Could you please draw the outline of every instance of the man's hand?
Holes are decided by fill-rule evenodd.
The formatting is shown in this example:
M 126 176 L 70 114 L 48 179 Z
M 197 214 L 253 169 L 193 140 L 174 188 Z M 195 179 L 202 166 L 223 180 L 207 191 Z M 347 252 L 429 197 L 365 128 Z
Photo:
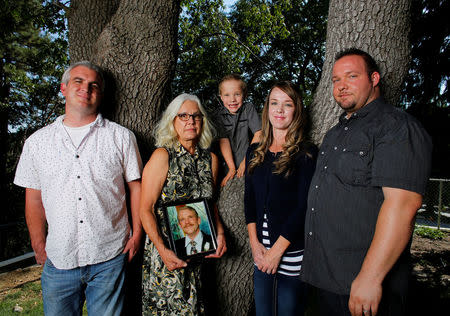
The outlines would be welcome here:
M 36 262 L 41 265 L 45 263 L 47 256 L 45 249 L 46 243 L 46 218 L 41 196 L 41 191 L 29 188 L 26 188 L 25 203 L 25 213 L 28 230 L 30 235 L 31 243 L 33 249 L 35 254 Z
M 123 253 L 128 253 L 128 262 L 130 262 L 139 250 L 140 246 L 141 239 L 139 235 L 139 238 L 133 235 L 128 241 L 123 251 Z
M 422 198 L 420 194 L 410 191 L 396 188 L 382 187 L 383 193 L 385 199 L 380 209 L 378 217 L 374 236 L 359 273 L 352 283 L 349 302 L 349 307 L 350 311 L 353 316 L 365 316 L 376 315 L 378 311 L 378 307 L 382 296 L 382 283 L 386 275 L 398 259 L 400 255 L 405 248 L 410 238 L 414 228 L 414 219 L 417 209 L 421 206 Z
M 236 170 L 234 169 L 229 169 L 228 173 L 227 174 L 223 179 L 221 183 L 221 186 L 224 187 L 227 183 L 229 180 L 233 179 L 236 173 Z
M 352 283 L 349 302 L 349 309 L 352 316 L 374 316 L 378 313 L 378 308 L 382 295 L 382 286 L 378 283 L 358 275 Z
M 44 265 L 47 258 L 47 255 L 45 249 L 45 242 L 40 242 L 40 243 L 35 245 L 35 244 L 32 243 L 32 247 L 34 251 L 37 264 Z

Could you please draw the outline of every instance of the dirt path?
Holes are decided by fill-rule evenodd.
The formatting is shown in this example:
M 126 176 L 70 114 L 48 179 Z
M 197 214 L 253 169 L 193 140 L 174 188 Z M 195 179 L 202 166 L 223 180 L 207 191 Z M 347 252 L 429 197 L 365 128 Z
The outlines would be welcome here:
M 413 239 L 411 250 L 413 266 L 413 275 L 420 281 L 432 280 L 436 282 L 436 286 L 440 284 L 445 287 L 450 287 L 450 234 L 447 234 L 446 238 L 439 240 L 433 240 L 415 235 Z
M 19 269 L 9 272 L 0 274 L 0 300 L 2 300 L 4 296 L 19 291 L 22 286 L 27 283 L 40 281 L 41 271 L 42 273 L 42 267 L 38 265 L 35 265 L 30 267 Z

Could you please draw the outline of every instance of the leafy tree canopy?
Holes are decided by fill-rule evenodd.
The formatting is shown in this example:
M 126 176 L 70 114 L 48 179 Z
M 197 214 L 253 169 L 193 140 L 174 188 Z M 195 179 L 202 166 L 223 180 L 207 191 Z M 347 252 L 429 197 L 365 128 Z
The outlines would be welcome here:
M 27 127 L 42 126 L 61 109 L 61 103 L 58 96 L 60 77 L 68 61 L 67 48 L 68 44 L 65 35 L 65 26 L 64 13 L 50 1 L 26 0 L 18 0 L 12 1 L 0 0 L 1 11 L 0 24 L 0 83 L 1 87 L 0 104 L 3 112 L 7 111 L 9 128 L 15 130 Z
M 413 0 L 411 11 L 411 34 L 412 60 L 409 73 L 405 83 L 404 102 L 407 105 L 422 104 L 432 104 L 438 107 L 448 107 L 450 96 L 449 86 L 450 82 L 450 25 L 448 22 L 448 13 L 450 9 L 450 2 L 442 0 Z
M 18 189 L 11 184 L 15 168 L 22 147 L 23 141 L 33 130 L 46 124 L 53 118 L 62 111 L 63 104 L 58 96 L 60 79 L 62 73 L 68 62 L 67 51 L 67 41 L 65 37 L 65 25 L 64 14 L 54 5 L 50 1 L 26 0 L 0 0 L 0 143 L 2 151 L 0 155 L 0 189 L 3 203 L 9 205 L 0 217 L 0 223 L 5 219 L 10 219 L 24 215 L 20 212 L 16 212 L 15 201 L 22 200 L 23 196 L 18 196 Z
M 184 10 L 180 19 L 179 38 L 180 54 L 174 86 L 174 92 L 190 91 L 197 94 L 211 107 L 217 106 L 217 86 L 221 77 L 234 72 L 242 74 L 249 87 L 250 98 L 257 106 L 261 106 L 269 88 L 277 80 L 289 79 L 299 84 L 303 91 L 306 103 L 310 102 L 312 94 L 319 81 L 323 61 L 328 1 L 310 0 L 311 1 L 291 0 L 268 1 L 262 0 L 238 0 L 228 14 L 224 10 L 223 1 L 186 0 L 182 4 Z
M 442 0 L 413 0 L 411 11 L 411 51 L 412 59 L 408 76 L 405 81 L 403 97 L 403 103 L 407 110 L 421 121 L 433 139 L 433 153 L 432 176 L 450 177 L 450 168 L 448 162 L 450 155 L 450 123 L 450 109 L 449 105 L 450 95 L 449 87 L 450 83 L 450 26 L 447 13 L 450 9 L 450 2 Z

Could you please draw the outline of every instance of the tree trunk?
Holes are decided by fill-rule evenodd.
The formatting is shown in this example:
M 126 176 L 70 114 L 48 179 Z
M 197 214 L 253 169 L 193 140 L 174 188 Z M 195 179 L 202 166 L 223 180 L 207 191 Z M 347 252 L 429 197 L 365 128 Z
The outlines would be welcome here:
M 137 138 L 143 162 L 147 161 L 153 148 L 152 132 L 162 110 L 168 103 L 171 82 L 174 74 L 177 57 L 177 35 L 180 0 L 72 0 L 68 12 L 69 38 L 71 62 L 89 60 L 105 69 L 106 87 L 100 111 L 107 117 L 133 131 Z M 141 315 L 141 278 L 142 252 L 140 252 L 128 267 L 126 285 L 125 309 L 127 315 Z
M 207 297 L 207 302 L 215 309 L 208 314 L 215 315 L 240 315 L 244 316 L 249 314 L 253 305 L 253 262 L 245 220 L 244 211 L 244 178 L 236 178 L 229 181 L 227 185 L 221 190 L 219 200 L 217 204 L 219 211 L 226 233 L 227 251 L 225 255 L 214 263 L 214 275 L 210 279 L 215 280 L 215 284 L 211 286 L 211 290 L 206 291 L 213 297 Z
M 106 71 L 107 79 L 107 85 L 102 112 L 120 124 L 129 128 L 135 133 L 138 139 L 144 161 L 146 161 L 152 149 L 152 131 L 164 106 L 168 103 L 171 81 L 173 77 L 177 58 L 177 39 L 178 19 L 180 8 L 179 0 L 154 0 L 150 1 L 134 0 L 73 0 L 68 15 L 71 62 L 83 60 L 90 60 L 99 65 Z
M 322 142 L 323 137 L 330 127 L 336 123 L 339 115 L 342 111 L 333 99 L 332 92 L 331 76 L 335 53 L 347 48 L 355 47 L 366 51 L 375 58 L 381 68 L 383 84 L 382 92 L 387 100 L 394 105 L 399 102 L 402 83 L 407 72 L 410 56 L 409 32 L 410 28 L 410 0 L 331 0 L 329 6 L 326 46 L 326 55 L 321 79 L 315 95 L 311 110 L 312 127 L 311 136 L 313 141 L 318 144 Z
M 68 37 L 70 45 L 70 53 L 71 61 L 74 62 L 82 60 L 91 60 L 95 57 L 98 38 L 114 15 L 120 3 L 120 0 L 72 0 L 70 3 L 70 8 L 67 12 L 68 25 L 69 29 Z

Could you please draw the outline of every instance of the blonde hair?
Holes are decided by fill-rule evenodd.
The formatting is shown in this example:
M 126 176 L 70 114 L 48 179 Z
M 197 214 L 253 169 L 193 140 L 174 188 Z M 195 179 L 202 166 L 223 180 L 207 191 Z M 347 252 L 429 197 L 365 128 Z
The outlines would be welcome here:
M 197 96 L 184 93 L 179 95 L 174 99 L 172 100 L 163 113 L 161 118 L 156 127 L 154 135 L 157 147 L 170 147 L 175 148 L 179 142 L 177 133 L 174 127 L 173 123 L 177 115 L 180 108 L 185 101 L 189 100 L 197 103 L 199 109 L 203 116 L 201 132 L 198 144 L 201 148 L 206 149 L 209 147 L 214 137 L 214 130 L 207 117 L 206 112 Z
M 242 77 L 238 74 L 233 73 L 225 76 L 220 80 L 219 85 L 219 95 L 222 95 L 222 87 L 225 81 L 238 81 L 240 85 L 242 92 L 243 99 L 246 99 L 247 95 L 247 86 L 245 82 L 243 81 Z
M 295 110 L 294 116 L 292 121 L 288 128 L 282 153 L 274 163 L 275 168 L 273 173 L 278 174 L 285 174 L 286 178 L 292 171 L 292 164 L 294 156 L 300 151 L 302 150 L 302 146 L 305 141 L 304 131 L 306 123 L 305 116 L 303 112 L 303 106 L 300 92 L 296 86 L 291 81 L 282 81 L 275 84 L 271 89 L 265 101 L 262 116 L 262 133 L 261 140 L 254 152 L 254 156 L 249 163 L 248 168 L 248 173 L 252 172 L 254 168 L 263 163 L 265 155 L 273 141 L 273 134 L 272 125 L 269 119 L 269 101 L 270 95 L 274 88 L 278 88 L 288 95 L 292 100 L 294 104 Z

